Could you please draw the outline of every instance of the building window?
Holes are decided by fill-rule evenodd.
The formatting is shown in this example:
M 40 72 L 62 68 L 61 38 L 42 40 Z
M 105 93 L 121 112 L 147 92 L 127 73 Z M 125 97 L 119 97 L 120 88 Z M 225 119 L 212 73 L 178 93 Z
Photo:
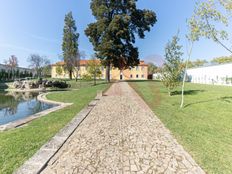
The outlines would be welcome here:
M 139 69 L 138 65 L 137 67 L 136 65 L 136 71 L 140 70 Z
M 130 78 L 133 78 L 133 75 L 131 73 Z
M 142 72 L 144 70 L 144 66 L 142 66 L 141 68 Z
M 139 78 L 139 75 L 137 73 L 136 78 Z
M 141 77 L 144 78 L 144 77 L 143 73 Z

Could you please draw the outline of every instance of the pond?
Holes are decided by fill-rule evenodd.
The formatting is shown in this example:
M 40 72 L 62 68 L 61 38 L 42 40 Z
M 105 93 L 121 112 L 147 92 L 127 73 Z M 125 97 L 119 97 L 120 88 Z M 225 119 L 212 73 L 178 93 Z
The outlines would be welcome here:
M 42 111 L 53 107 L 58 105 L 55 105 L 42 102 L 38 100 L 37 99 L 37 95 L 38 97 L 39 93 L 31 93 L 27 92 L 23 93 L 15 93 L 17 92 L 6 93 L 0 92 L 0 125 L 7 124 L 7 123 L 22 119 Z

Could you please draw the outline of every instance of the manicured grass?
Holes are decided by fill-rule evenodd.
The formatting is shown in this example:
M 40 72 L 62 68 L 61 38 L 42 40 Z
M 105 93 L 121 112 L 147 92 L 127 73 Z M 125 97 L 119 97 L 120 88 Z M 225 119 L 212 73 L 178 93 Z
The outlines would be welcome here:
M 85 106 L 95 97 L 98 90 L 104 90 L 110 85 L 106 84 L 100 84 L 96 86 L 90 86 L 83 88 L 79 90 L 70 91 L 55 93 L 48 95 L 48 99 L 65 102 L 74 103 L 73 105 L 59 111 L 51 113 L 46 116 L 33 121 L 24 127 L 0 133 L 0 173 L 4 174 L 11 173 L 21 165 L 29 158 L 45 143 L 52 137 L 63 127 Z
M 207 173 L 226 173 L 224 174 L 232 173 L 232 87 L 212 86 L 208 85 L 188 84 L 186 86 L 185 109 L 179 109 L 181 97 L 179 93 L 181 89 L 173 96 L 169 97 L 166 90 L 160 82 L 149 81 L 145 82 L 131 82 L 130 84 L 143 98 L 168 129 L 170 129 L 176 138 L 193 157 Z
M 94 84 L 93 80 L 88 81 L 86 80 L 78 80 L 77 82 L 74 80 L 66 80 L 68 79 L 64 80 L 69 84 L 71 85 L 71 89 L 79 89 L 84 88 L 90 86 L 92 86 Z M 97 80 L 98 81 L 95 83 L 99 84 L 103 84 L 107 82 L 104 80 Z

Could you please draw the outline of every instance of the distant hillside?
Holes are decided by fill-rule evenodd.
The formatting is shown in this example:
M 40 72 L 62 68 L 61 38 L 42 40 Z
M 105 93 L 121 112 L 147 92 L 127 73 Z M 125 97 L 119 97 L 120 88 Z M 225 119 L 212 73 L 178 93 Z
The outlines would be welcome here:
M 144 60 L 148 63 L 153 63 L 158 66 L 161 67 L 164 63 L 164 58 L 162 56 L 158 55 L 151 55 L 144 58 Z

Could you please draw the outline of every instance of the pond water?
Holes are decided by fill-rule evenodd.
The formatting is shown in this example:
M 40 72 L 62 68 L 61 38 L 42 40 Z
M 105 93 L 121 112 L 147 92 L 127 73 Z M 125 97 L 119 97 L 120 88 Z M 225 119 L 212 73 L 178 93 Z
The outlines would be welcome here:
M 37 95 L 38 97 L 39 93 L 28 93 L 30 92 L 22 93 L 6 93 L 0 92 L 0 125 L 7 124 L 7 123 L 15 121 L 32 115 L 42 111 L 53 107 L 57 105 L 55 105 L 46 103 L 38 101 L 37 99 Z

